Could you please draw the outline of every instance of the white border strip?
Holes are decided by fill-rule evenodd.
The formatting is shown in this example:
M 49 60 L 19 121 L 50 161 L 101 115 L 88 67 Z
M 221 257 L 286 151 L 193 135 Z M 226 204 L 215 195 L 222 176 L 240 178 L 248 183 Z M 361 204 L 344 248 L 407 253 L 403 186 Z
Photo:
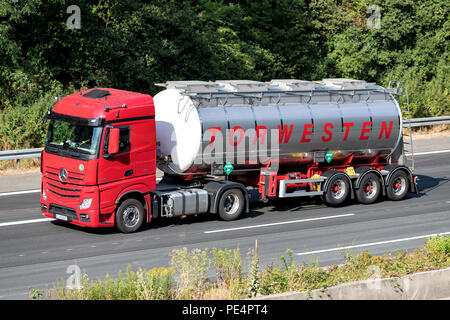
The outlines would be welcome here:
M 450 153 L 450 149 L 446 150 L 432 151 L 426 152 L 414 153 L 414 156 L 426 155 L 437 154 L 446 153 Z M 404 155 L 408 156 L 410 156 L 413 154 L 409 153 Z
M 320 253 L 329 252 L 343 250 L 355 248 L 365 247 L 391 243 L 407 241 L 419 239 L 427 238 L 438 235 L 445 235 L 450 234 L 450 232 L 442 232 L 444 233 L 439 233 L 420 236 L 391 240 L 375 242 L 357 245 L 348 246 L 336 248 L 326 249 L 300 253 L 296 253 L 294 254 L 300 256 L 307 255 Z
M 37 193 L 41 191 L 40 189 L 36 189 L 34 190 L 18 191 L 14 192 L 0 193 L 0 196 L 6 196 L 15 195 L 26 194 L 33 193 Z
M 0 197 L 2 196 L 6 196 L 17 195 L 33 193 L 37 193 L 41 191 L 40 189 L 36 189 L 32 190 L 18 191 L 12 192 L 0 193 Z M 157 177 L 156 182 L 160 182 L 162 178 L 158 178 Z
M 8 222 L 4 223 L 0 223 L 0 227 L 9 226 L 20 225 L 24 224 L 37 223 L 42 222 L 55 220 L 56 219 L 48 218 L 42 218 L 40 219 L 24 220 L 20 221 Z
M 350 214 L 337 215 L 333 216 L 322 217 L 316 218 L 297 220 L 280 222 L 267 224 L 263 224 L 250 226 L 239 227 L 233 228 L 223 229 L 217 230 L 205 231 L 203 232 L 207 234 L 211 233 L 215 233 L 231 231 L 248 229 L 255 228 L 265 227 L 279 225 L 297 223 L 301 222 L 305 222 L 321 220 L 343 217 L 344 217 L 356 215 L 354 213 L 350 213 Z

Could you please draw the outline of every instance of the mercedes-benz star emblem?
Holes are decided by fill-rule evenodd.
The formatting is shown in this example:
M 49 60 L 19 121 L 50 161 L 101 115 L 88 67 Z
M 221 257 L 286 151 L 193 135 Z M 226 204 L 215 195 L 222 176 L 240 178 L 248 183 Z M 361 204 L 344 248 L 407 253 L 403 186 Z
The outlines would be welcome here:
M 59 179 L 64 182 L 65 181 L 67 180 L 68 174 L 65 168 L 62 168 L 59 173 Z

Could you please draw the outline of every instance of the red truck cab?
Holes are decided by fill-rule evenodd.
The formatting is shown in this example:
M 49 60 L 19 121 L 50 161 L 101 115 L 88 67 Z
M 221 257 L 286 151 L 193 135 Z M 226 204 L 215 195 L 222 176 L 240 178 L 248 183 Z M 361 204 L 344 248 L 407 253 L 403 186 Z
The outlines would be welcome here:
M 155 117 L 153 100 L 151 96 L 144 94 L 113 89 L 96 88 L 87 90 L 64 97 L 58 102 L 46 117 L 50 122 L 45 147 L 42 156 L 41 212 L 47 217 L 63 220 L 80 226 L 97 227 L 112 227 L 116 225 L 120 231 L 130 232 L 141 225 L 145 218 L 150 221 L 151 216 L 149 191 L 156 189 L 156 158 Z M 116 206 L 125 204 L 121 211 L 123 218 L 117 223 L 115 217 Z M 136 210 L 147 213 L 147 217 L 137 214 Z

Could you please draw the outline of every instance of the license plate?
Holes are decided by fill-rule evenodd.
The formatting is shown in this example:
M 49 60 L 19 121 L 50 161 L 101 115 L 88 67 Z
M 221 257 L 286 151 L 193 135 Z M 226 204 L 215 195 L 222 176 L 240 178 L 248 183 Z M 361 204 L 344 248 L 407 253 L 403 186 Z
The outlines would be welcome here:
M 61 215 L 57 214 L 55 214 L 55 218 L 60 220 L 67 221 L 68 221 L 68 217 L 66 216 Z

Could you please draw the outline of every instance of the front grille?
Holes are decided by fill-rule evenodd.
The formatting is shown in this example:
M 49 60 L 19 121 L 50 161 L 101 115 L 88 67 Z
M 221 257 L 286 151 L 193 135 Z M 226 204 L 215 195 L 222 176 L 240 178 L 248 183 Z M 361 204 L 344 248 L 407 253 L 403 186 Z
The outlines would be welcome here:
M 78 220 L 78 217 L 76 212 L 74 209 L 57 205 L 53 204 L 50 204 L 49 211 L 49 213 L 62 215 L 65 216 L 66 216 L 73 220 Z
M 79 198 L 81 194 L 81 189 L 79 189 L 75 188 L 70 185 L 63 184 L 59 182 L 55 181 L 51 182 L 53 183 L 48 182 L 47 185 L 49 191 L 61 197 L 70 198 Z
M 79 172 L 72 171 L 68 171 L 68 175 L 66 183 L 73 183 L 78 184 L 82 182 L 84 178 L 84 174 Z M 48 166 L 46 166 L 46 173 L 54 177 L 59 180 L 59 173 L 60 169 L 55 168 Z

